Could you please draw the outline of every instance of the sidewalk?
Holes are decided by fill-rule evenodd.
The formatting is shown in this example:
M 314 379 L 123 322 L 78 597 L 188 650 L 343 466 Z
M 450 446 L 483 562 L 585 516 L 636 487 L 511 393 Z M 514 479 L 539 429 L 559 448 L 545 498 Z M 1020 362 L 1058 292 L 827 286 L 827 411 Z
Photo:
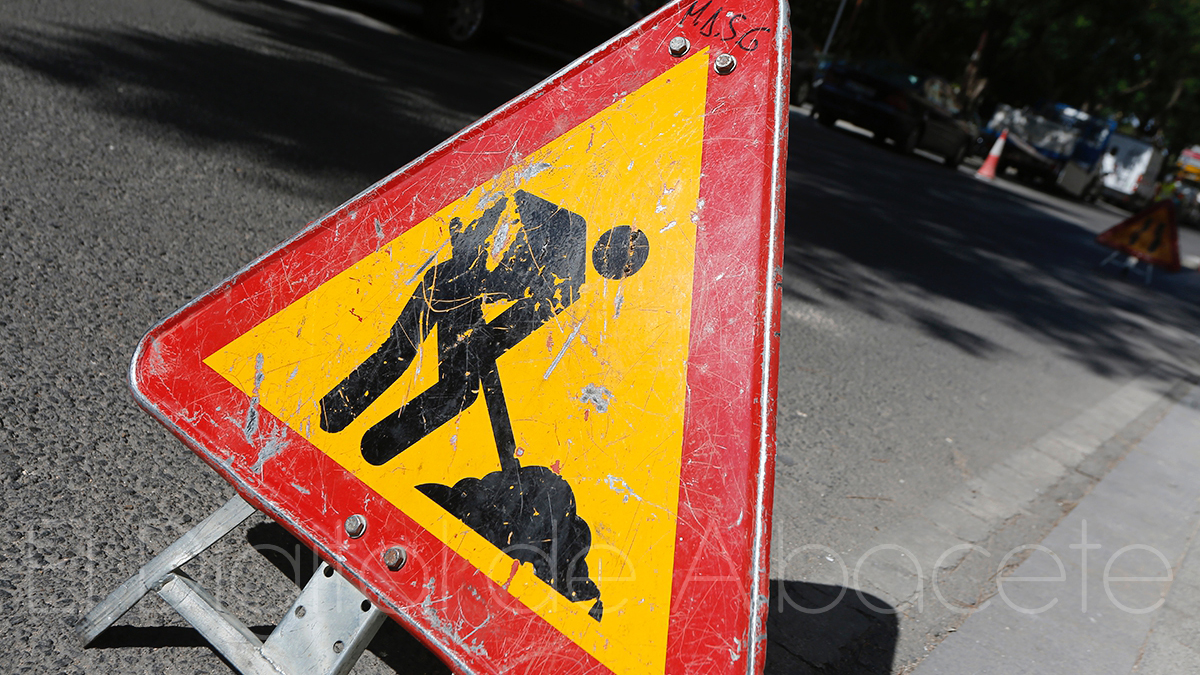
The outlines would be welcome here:
M 1130 452 L 1038 545 L 1022 547 L 1028 557 L 1007 576 L 997 580 L 1000 591 L 935 648 L 913 672 L 917 675 L 1023 674 L 1028 673 L 1106 673 L 1171 674 L 1200 673 L 1200 546 L 1195 545 L 1200 527 L 1200 390 L 1198 386 L 1171 408 L 1165 417 Z

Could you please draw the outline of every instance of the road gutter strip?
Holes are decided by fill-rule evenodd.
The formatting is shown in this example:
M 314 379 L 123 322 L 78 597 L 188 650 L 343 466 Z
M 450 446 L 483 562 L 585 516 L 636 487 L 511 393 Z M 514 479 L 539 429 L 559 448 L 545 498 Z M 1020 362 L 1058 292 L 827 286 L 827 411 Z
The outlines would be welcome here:
M 900 617 L 894 669 L 909 673 L 933 648 L 997 593 L 996 571 L 1011 548 L 1033 545 L 1065 517 L 1074 503 L 1100 480 L 1191 386 L 1179 379 L 1164 386 L 1162 377 L 1150 373 L 1132 381 L 1091 408 L 1064 423 L 929 505 L 922 512 L 876 534 L 857 556 L 844 558 L 850 563 L 849 586 L 887 602 Z M 1013 556 L 1002 572 L 1010 573 L 1030 552 L 1024 549 Z M 980 565 L 990 566 L 990 574 Z
M 1191 546 L 1200 522 L 1200 389 L 1181 384 L 1173 390 L 1190 389 L 1124 457 L 1099 457 L 1055 430 L 1038 441 L 1053 454 L 1035 450 L 1067 469 L 1073 468 L 1090 477 L 1105 476 L 1036 547 L 1030 545 L 1026 559 L 998 581 L 1002 591 L 982 605 L 915 670 L 920 674 L 1071 672 L 1128 673 L 1140 662 L 1137 672 L 1200 672 L 1200 652 L 1182 636 L 1200 631 L 1200 619 L 1195 610 L 1200 593 L 1200 552 Z M 1151 395 L 1134 382 L 1076 420 L 1106 423 L 1090 430 L 1110 429 L 1121 419 L 1128 419 Z M 1029 465 L 1028 485 L 1048 481 L 1054 467 Z M 1020 506 L 1010 501 L 989 512 L 994 519 Z M 1025 449 L 1003 464 L 1013 468 L 1014 461 L 1031 461 Z M 996 473 L 982 483 L 1000 478 Z

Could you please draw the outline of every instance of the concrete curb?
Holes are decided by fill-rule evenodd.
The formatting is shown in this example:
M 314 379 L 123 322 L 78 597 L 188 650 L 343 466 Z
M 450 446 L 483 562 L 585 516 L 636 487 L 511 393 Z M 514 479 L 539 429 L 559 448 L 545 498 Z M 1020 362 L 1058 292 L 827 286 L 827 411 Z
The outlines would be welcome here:
M 978 609 L 915 670 L 918 675 L 1071 672 L 1104 673 L 1167 673 L 1200 672 L 1200 611 L 1200 553 L 1192 546 L 1200 523 L 1200 389 L 1193 389 L 1153 428 L 1037 546 L 1029 546 L 1030 555 L 999 582 L 1000 594 Z M 1073 458 L 1076 448 L 1068 448 L 1064 457 Z M 1130 409 L 1141 397 L 1130 398 Z

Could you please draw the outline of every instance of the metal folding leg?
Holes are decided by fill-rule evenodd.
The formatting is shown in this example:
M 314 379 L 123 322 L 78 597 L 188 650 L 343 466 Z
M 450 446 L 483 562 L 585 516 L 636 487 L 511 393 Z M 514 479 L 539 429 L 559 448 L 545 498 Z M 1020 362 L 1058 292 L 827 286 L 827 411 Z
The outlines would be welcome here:
M 285 616 L 264 643 L 237 618 L 227 611 L 212 594 L 177 569 L 228 533 L 254 512 L 254 508 L 236 496 L 144 566 L 139 572 L 110 595 L 87 615 L 77 631 L 86 646 L 151 590 L 165 600 L 243 675 L 339 675 L 348 672 L 387 617 L 329 565 L 322 563 Z
M 173 543 L 86 615 L 77 631 L 83 644 L 87 645 L 125 613 L 170 572 L 194 558 L 254 513 L 255 509 L 239 496 L 236 496 Z
M 1122 265 L 1124 274 L 1132 271 L 1136 271 L 1138 260 L 1135 256 L 1128 256 Z M 1153 274 L 1153 265 L 1147 263 L 1145 272 L 1142 274 L 1145 284 L 1150 285 Z M 1101 268 L 1111 263 L 1120 255 L 1120 251 L 1114 251 L 1100 263 Z

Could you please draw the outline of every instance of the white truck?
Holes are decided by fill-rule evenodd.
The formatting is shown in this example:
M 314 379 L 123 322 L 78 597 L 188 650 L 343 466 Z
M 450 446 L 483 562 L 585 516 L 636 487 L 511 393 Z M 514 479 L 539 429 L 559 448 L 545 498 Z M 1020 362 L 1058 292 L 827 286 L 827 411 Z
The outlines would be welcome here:
M 1109 151 L 1116 150 L 1112 171 L 1103 176 L 1103 192 L 1101 196 L 1106 201 L 1136 211 L 1141 209 L 1153 198 L 1156 187 L 1156 181 L 1166 157 L 1166 150 L 1157 147 L 1152 143 L 1119 133 L 1115 133 L 1109 141 Z
M 1010 133 L 1000 159 L 1001 167 L 1014 167 L 1019 173 L 1057 187 L 1070 195 L 1091 199 L 1100 192 L 1100 161 L 1116 128 L 1115 121 L 1093 116 L 1062 103 L 1043 106 L 1037 109 L 1018 109 L 1002 104 L 997 107 L 984 132 L 984 139 L 988 144 L 1006 130 Z

